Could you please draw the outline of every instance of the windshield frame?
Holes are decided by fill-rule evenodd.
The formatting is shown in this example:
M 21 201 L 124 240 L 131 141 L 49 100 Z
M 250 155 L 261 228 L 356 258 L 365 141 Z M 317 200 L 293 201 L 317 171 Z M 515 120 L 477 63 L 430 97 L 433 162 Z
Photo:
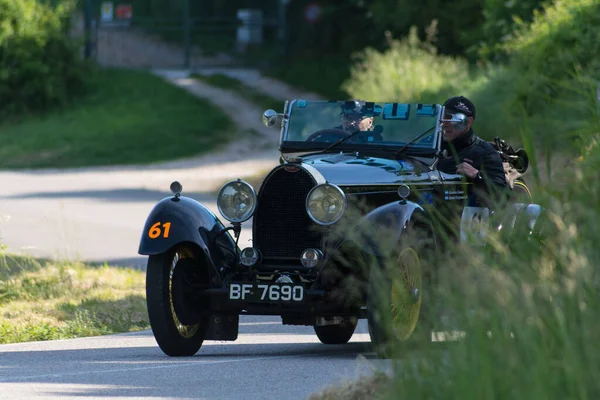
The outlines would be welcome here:
M 284 140 L 288 133 L 290 120 L 293 116 L 292 113 L 293 105 L 302 100 L 300 98 L 285 102 L 283 116 L 281 120 L 281 127 L 279 141 L 279 149 L 282 154 L 290 153 L 309 152 L 317 152 L 325 150 L 332 142 L 317 142 L 295 141 Z M 406 154 L 425 156 L 436 154 L 441 149 L 442 130 L 441 115 L 442 117 L 443 108 L 440 104 L 422 103 L 423 105 L 431 105 L 435 107 L 436 113 L 432 119 L 435 121 L 435 126 L 431 133 L 434 134 L 434 147 L 427 147 L 409 145 L 405 151 Z M 404 146 L 409 141 L 392 144 L 379 145 L 377 144 L 364 144 L 353 142 L 344 142 L 337 145 L 329 151 L 331 152 L 350 151 L 365 151 L 370 149 L 380 152 L 388 152 L 392 154 Z M 318 100 L 311 100 L 312 103 L 320 102 L 327 103 L 337 102 L 338 101 Z M 408 103 L 415 107 L 419 106 L 421 103 Z M 419 135 L 424 132 L 415 132 L 413 138 Z

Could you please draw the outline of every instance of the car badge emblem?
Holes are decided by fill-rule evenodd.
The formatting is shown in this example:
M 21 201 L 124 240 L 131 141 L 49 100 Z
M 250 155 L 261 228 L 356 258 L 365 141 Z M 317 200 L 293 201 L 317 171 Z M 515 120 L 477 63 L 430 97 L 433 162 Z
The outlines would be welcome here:
M 294 173 L 299 171 L 300 169 L 299 167 L 287 165 L 285 167 L 284 165 L 284 170 L 288 172 Z

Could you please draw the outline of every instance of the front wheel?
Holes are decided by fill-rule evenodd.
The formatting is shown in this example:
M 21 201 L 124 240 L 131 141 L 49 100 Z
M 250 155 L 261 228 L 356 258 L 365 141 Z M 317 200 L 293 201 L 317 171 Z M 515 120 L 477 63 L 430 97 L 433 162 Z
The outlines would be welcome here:
M 368 292 L 368 313 L 367 317 L 372 346 L 378 355 L 384 357 L 390 357 L 396 348 L 404 344 L 410 344 L 413 348 L 419 343 L 428 343 L 431 339 L 431 330 L 428 323 L 424 322 L 422 308 L 424 291 L 422 265 L 421 260 L 416 250 L 412 247 L 402 247 L 395 255 L 393 262 L 379 268 L 372 268 L 369 279 Z
M 146 296 L 148 315 L 154 337 L 162 351 L 169 356 L 191 356 L 197 353 L 203 342 L 209 321 L 206 302 L 199 297 L 198 286 L 207 283 L 207 273 L 203 264 L 190 247 L 180 247 L 165 253 L 150 256 L 148 260 L 146 279 Z

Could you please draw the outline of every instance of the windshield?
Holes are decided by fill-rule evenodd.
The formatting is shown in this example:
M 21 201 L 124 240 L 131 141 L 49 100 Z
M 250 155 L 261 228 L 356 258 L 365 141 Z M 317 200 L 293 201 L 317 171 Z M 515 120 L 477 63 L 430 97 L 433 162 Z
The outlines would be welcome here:
M 323 148 L 351 134 L 354 134 L 342 144 L 352 144 L 402 146 L 413 139 L 429 130 L 430 131 L 409 147 L 432 149 L 436 148 L 438 137 L 437 123 L 441 106 L 434 104 L 412 104 L 385 102 L 342 101 L 315 101 L 295 100 L 289 103 L 288 113 L 289 117 L 283 138 L 284 143 L 295 144 L 299 142 L 310 143 L 312 148 L 316 144 L 323 143 Z

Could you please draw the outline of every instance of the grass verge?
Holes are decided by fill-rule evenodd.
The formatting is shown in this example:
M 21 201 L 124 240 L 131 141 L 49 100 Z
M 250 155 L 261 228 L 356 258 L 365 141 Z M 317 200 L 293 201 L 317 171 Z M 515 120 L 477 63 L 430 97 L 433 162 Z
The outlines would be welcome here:
M 109 266 L 95 267 L 75 263 L 65 264 L 37 260 L 32 258 L 1 253 L 0 258 L 0 344 L 73 338 L 117 333 L 140 330 L 149 328 L 145 299 L 145 273 L 140 271 Z
M 18 122 L 6 123 L 0 126 L 0 139 L 3 145 L 0 149 L 0 168 L 78 167 L 123 164 L 140 164 L 164 161 L 210 152 L 224 145 L 233 137 L 234 125 L 224 112 L 212 104 L 170 84 L 149 72 L 117 69 L 98 69 L 94 77 L 95 91 L 77 105 L 61 111 L 34 117 Z
M 244 98 L 260 107 L 262 110 L 271 109 L 278 110 L 283 108 L 284 100 L 276 99 L 266 94 L 260 92 L 246 85 L 238 79 L 222 74 L 215 74 L 206 75 L 198 74 L 192 74 L 191 77 L 198 79 L 210 85 L 234 92 Z

